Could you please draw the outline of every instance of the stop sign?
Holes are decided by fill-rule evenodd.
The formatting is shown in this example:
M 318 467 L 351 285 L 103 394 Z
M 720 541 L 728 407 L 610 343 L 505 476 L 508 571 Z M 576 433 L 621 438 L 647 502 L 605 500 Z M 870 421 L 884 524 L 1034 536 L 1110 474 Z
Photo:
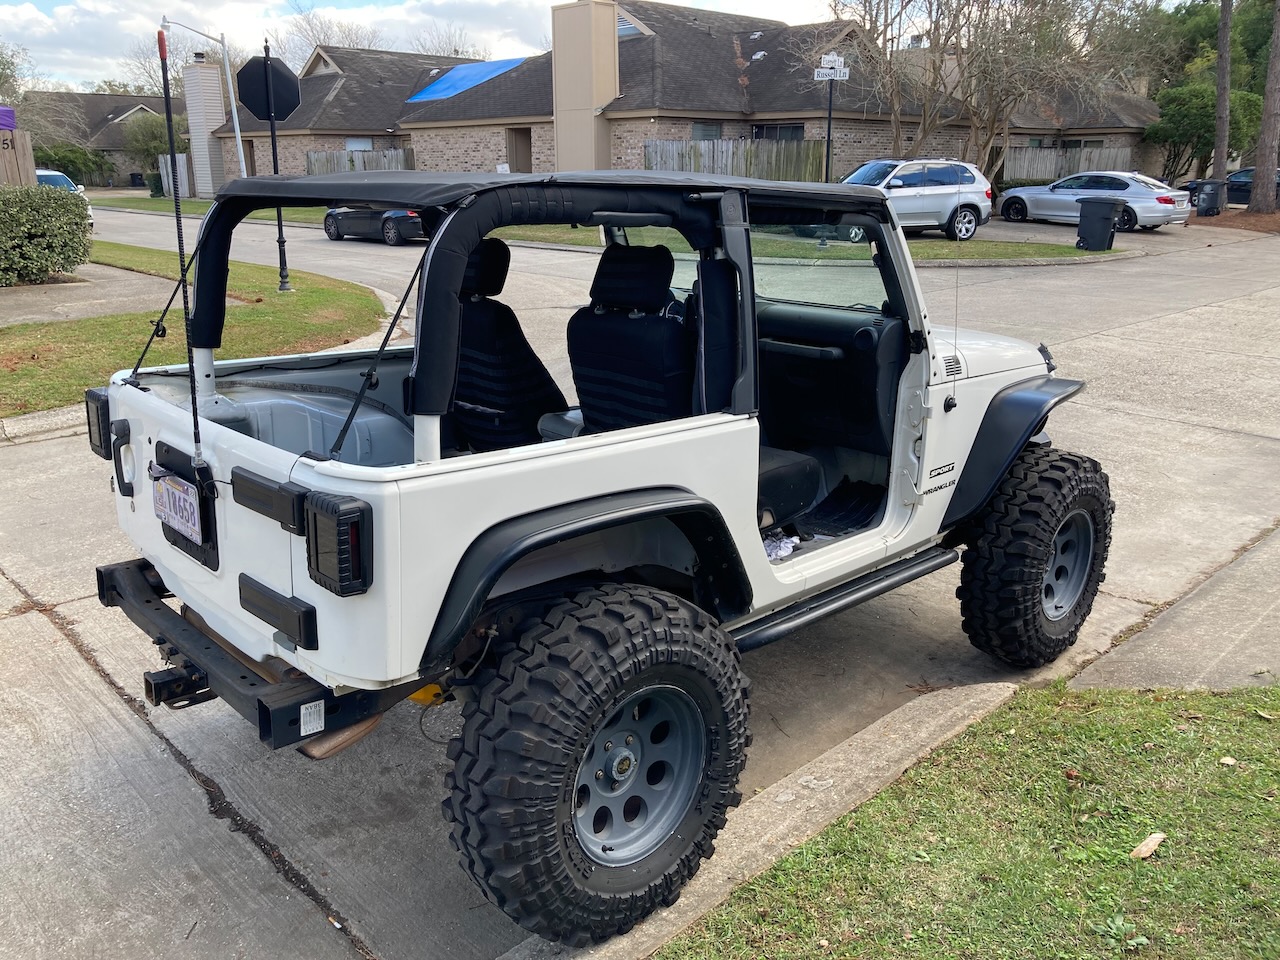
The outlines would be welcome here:
M 271 92 L 276 121 L 287 119 L 300 105 L 300 88 L 298 78 L 288 66 L 279 59 L 273 58 L 269 62 L 262 55 L 251 58 L 237 73 L 238 96 L 241 103 L 259 120 L 269 120 L 271 116 L 268 94 L 268 70 L 270 75 Z

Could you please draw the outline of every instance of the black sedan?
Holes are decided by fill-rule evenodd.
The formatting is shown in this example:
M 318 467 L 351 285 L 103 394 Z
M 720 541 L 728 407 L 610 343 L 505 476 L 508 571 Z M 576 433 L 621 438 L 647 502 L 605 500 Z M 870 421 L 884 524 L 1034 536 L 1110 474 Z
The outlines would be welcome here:
M 349 236 L 379 239 L 392 246 L 400 246 L 410 239 L 424 238 L 424 233 L 421 218 L 415 210 L 378 210 L 367 208 L 342 207 L 328 210 L 324 219 L 324 230 L 329 239 L 337 241 Z
M 1227 187 L 1227 203 L 1247 204 L 1250 199 L 1255 169 L 1250 167 L 1228 174 L 1225 180 Z M 1202 180 L 1190 180 L 1183 184 L 1182 189 L 1188 190 L 1191 194 L 1191 204 L 1195 205 L 1199 186 Z M 1276 175 L 1277 196 L 1280 200 L 1280 169 Z

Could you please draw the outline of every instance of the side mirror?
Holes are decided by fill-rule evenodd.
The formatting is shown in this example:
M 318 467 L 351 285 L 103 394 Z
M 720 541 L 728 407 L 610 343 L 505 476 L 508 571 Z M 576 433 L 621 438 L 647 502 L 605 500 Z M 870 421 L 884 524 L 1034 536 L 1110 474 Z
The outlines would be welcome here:
M 1049 185 L 1048 189 L 1051 191 L 1056 191 L 1059 187 L 1057 183 Z
M 85 190 L 84 184 L 77 184 L 75 189 L 78 194 L 83 194 Z
M 904 186 L 903 180 L 899 178 L 891 178 L 886 185 L 887 190 L 888 189 L 900 188 Z

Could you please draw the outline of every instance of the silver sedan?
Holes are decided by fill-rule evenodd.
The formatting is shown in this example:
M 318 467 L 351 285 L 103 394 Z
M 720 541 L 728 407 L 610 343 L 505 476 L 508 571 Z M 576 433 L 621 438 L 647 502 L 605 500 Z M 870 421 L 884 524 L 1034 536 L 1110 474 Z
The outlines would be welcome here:
M 1124 208 L 1116 219 L 1117 230 L 1131 231 L 1138 227 L 1153 230 L 1165 225 L 1185 222 L 1190 214 L 1189 193 L 1166 185 L 1142 174 L 1111 171 L 1092 171 L 1072 175 L 1045 186 L 1018 187 L 1006 191 L 1000 198 L 1000 213 L 1005 220 L 1012 222 L 1038 220 L 1066 223 L 1078 223 L 1081 209 L 1078 199 L 1094 197 L 1111 197 L 1124 200 Z

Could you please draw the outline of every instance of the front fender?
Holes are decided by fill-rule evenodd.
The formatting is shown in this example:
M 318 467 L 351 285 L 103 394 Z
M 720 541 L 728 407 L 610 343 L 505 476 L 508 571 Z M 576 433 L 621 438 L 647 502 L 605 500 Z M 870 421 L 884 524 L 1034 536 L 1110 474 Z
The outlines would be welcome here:
M 990 499 L 1017 457 L 1033 436 L 1040 432 L 1049 413 L 1054 407 L 1084 389 L 1084 382 L 1044 375 L 1012 384 L 993 396 L 980 426 L 942 523 L 943 529 L 954 526 L 981 510 Z
M 422 671 L 431 672 L 442 667 L 469 630 L 504 572 L 521 558 L 537 550 L 587 534 L 641 520 L 668 518 L 690 542 L 715 602 L 711 612 L 724 622 L 748 611 L 752 595 L 746 571 L 722 517 L 713 505 L 684 489 L 663 487 L 637 490 L 570 503 L 505 520 L 486 530 L 468 547 L 456 569 L 423 654 Z

